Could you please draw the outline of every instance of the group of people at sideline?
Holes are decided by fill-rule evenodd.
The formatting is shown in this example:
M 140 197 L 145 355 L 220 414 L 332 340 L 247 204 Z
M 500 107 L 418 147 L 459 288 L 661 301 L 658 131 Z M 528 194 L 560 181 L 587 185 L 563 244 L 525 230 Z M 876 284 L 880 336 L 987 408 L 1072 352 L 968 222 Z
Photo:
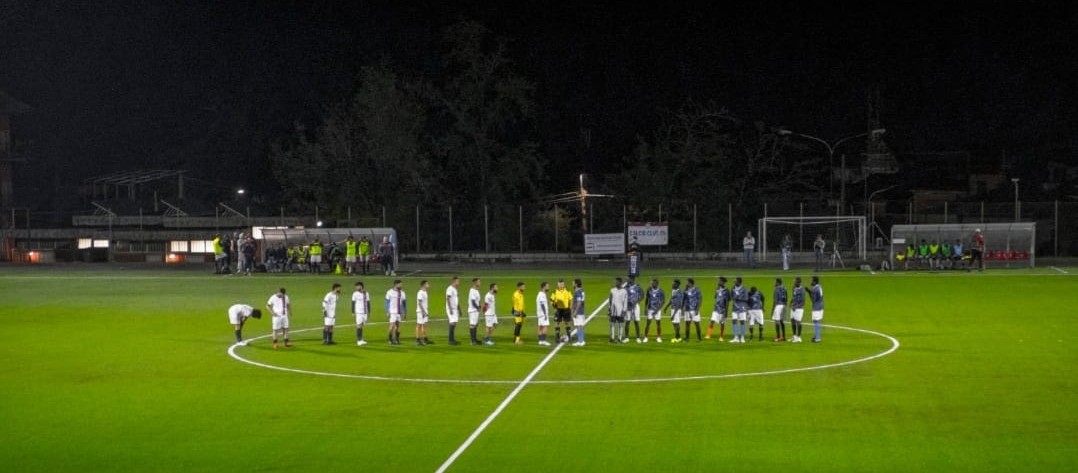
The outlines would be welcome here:
M 358 239 L 351 235 L 341 242 L 332 241 L 325 243 L 318 237 L 307 243 L 298 243 L 288 246 L 281 244 L 265 249 L 263 261 L 266 273 L 333 273 L 338 271 L 349 275 L 372 274 L 371 264 L 381 265 L 380 272 L 386 276 L 395 276 L 395 246 L 388 236 L 383 237 L 381 243 L 375 246 L 365 234 Z M 230 256 L 226 248 L 227 236 L 215 235 L 213 246 L 218 269 L 214 272 L 221 274 L 231 274 L 227 269 Z M 249 244 L 244 246 L 244 262 L 236 273 L 244 272 L 249 275 L 254 269 L 254 258 L 256 251 L 254 240 L 247 236 Z
M 933 239 L 930 243 L 923 238 L 917 246 L 914 241 L 907 242 L 905 250 L 894 255 L 897 262 L 903 264 L 903 268 L 907 270 L 911 268 L 918 269 L 925 267 L 930 270 L 945 269 L 965 269 L 969 271 L 974 268 L 983 271 L 985 267 L 984 255 L 985 249 L 985 240 L 981 229 L 976 229 L 972 237 L 968 248 L 964 244 L 963 239 L 959 238 L 953 241 Z
M 609 343 L 629 343 L 631 325 L 636 343 L 649 343 L 653 322 L 655 326 L 655 342 L 662 343 L 662 319 L 667 318 L 675 329 L 671 344 L 692 341 L 691 329 L 695 328 L 697 342 L 712 340 L 718 326 L 717 341 L 725 341 L 727 319 L 731 326 L 731 343 L 743 343 L 764 340 L 764 319 L 765 297 L 762 290 L 744 285 L 741 277 L 735 277 L 732 288 L 727 288 L 728 279 L 719 276 L 714 295 L 714 305 L 705 337 L 701 329 L 702 295 L 693 278 L 687 278 L 683 288 L 680 279 L 673 279 L 669 297 L 655 278 L 645 290 L 632 278 L 616 277 L 606 297 Z M 552 292 L 550 282 L 541 282 L 534 298 L 537 343 L 543 347 L 563 342 L 582 347 L 586 344 L 584 329 L 589 320 L 585 307 L 586 297 L 582 281 L 573 278 L 571 292 L 563 279 L 559 279 Z M 460 299 L 460 278 L 454 275 L 445 290 L 442 310 L 448 323 L 448 345 L 461 345 L 456 336 L 456 327 L 466 312 L 470 345 L 494 345 L 494 334 L 499 322 L 497 303 L 498 283 L 488 284 L 484 295 L 481 278 L 472 278 L 466 301 Z M 823 289 L 817 276 L 812 276 L 809 288 L 803 287 L 801 277 L 794 278 L 792 290 L 788 291 L 781 277 L 775 279 L 771 310 L 775 342 L 801 342 L 803 316 L 807 305 L 814 328 L 812 342 L 820 343 L 824 306 Z M 272 317 L 272 348 L 292 347 L 289 331 L 292 308 L 286 289 L 282 287 L 267 300 L 266 307 Z M 408 313 L 408 297 L 399 278 L 385 293 L 383 308 L 388 321 L 387 340 L 390 345 L 401 345 L 400 326 Z M 372 296 L 362 281 L 357 281 L 351 296 L 351 310 L 355 323 L 355 343 L 359 346 L 367 345 L 364 330 L 372 315 Z M 432 316 L 429 280 L 420 280 L 415 297 L 415 345 L 420 346 L 433 345 L 427 329 Z M 323 324 L 323 345 L 336 345 L 334 338 L 342 286 L 334 282 L 321 301 Z M 525 344 L 522 333 L 528 309 L 525 282 L 517 282 L 512 297 L 511 312 L 514 324 L 513 344 Z M 237 344 L 246 345 L 241 329 L 248 318 L 261 319 L 262 310 L 246 304 L 234 304 L 228 310 Z M 553 343 L 549 338 L 550 326 L 554 326 Z M 640 319 L 646 320 L 643 334 L 640 329 Z M 787 320 L 790 326 L 788 339 Z

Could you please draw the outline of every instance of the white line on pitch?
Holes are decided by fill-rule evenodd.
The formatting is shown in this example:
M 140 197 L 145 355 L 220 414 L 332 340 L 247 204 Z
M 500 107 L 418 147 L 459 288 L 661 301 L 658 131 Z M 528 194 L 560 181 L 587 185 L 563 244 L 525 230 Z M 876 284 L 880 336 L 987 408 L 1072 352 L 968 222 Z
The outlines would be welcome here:
M 1069 274 L 1068 272 L 1060 268 L 1053 266 L 1051 266 L 1051 270 L 1052 269 L 1059 272 L 1063 274 Z
M 554 350 L 543 359 L 516 387 L 488 417 L 477 428 L 465 441 L 436 471 L 436 473 L 444 473 L 456 460 L 500 414 L 521 391 L 566 344 L 562 343 L 557 345 Z M 599 313 L 601 309 L 607 305 L 607 301 L 604 301 L 585 321 L 585 326 Z

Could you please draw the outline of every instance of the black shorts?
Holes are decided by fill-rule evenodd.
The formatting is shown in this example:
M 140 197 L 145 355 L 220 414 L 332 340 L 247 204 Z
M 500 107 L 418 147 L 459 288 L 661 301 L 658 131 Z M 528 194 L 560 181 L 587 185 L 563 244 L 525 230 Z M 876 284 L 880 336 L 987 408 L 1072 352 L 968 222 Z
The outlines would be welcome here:
M 572 320 L 571 309 L 556 309 L 555 316 L 555 322 L 571 322 Z

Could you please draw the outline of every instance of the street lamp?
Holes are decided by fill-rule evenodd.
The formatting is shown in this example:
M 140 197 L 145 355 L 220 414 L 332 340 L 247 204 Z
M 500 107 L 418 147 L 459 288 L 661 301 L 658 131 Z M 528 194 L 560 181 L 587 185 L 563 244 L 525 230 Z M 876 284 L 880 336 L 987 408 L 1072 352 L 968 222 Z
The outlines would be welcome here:
M 1015 201 L 1014 205 L 1015 213 L 1014 221 L 1018 222 L 1020 217 L 1019 202 L 1019 178 L 1011 178 L 1011 181 L 1014 185 L 1014 197 Z
M 832 144 L 821 138 L 784 129 L 778 129 L 776 133 L 781 136 L 785 136 L 794 135 L 821 143 L 827 148 L 829 155 L 829 198 L 833 196 L 833 156 L 838 147 L 842 144 L 853 139 L 871 135 L 877 137 L 885 133 L 887 129 L 878 128 L 869 131 L 841 138 L 836 141 Z M 843 204 L 845 199 L 845 159 L 843 159 L 841 167 L 842 181 L 841 192 L 839 202 L 840 209 Z

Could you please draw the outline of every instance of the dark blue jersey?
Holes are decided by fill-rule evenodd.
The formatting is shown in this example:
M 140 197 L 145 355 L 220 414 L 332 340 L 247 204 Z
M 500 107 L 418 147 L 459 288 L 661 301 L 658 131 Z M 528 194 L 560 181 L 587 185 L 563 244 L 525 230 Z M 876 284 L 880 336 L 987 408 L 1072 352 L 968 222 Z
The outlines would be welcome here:
M 743 312 L 748 310 L 749 302 L 748 290 L 743 286 L 735 285 L 733 289 L 733 307 L 735 312 Z
M 803 309 L 805 304 L 804 286 L 795 286 L 793 289 L 792 301 L 791 306 L 792 309 Z
M 632 284 L 627 287 L 628 297 L 628 304 L 632 306 L 638 304 L 641 300 L 643 296 L 643 291 L 641 287 L 637 284 Z
M 699 290 L 694 286 L 693 286 L 686 289 L 684 297 L 685 297 L 684 306 L 686 310 L 694 312 L 699 310 L 702 300 L 702 296 Z
M 750 296 L 750 310 L 763 310 L 764 306 L 764 297 L 762 293 L 758 291 Z
M 675 310 L 682 310 L 684 306 L 684 292 L 680 289 L 672 289 L 670 299 L 669 307 Z
M 577 304 L 577 315 L 585 315 L 585 291 L 581 288 L 577 288 L 574 292 L 574 304 Z
M 714 311 L 720 314 L 726 314 L 730 295 L 728 290 L 724 286 L 720 286 L 716 289 L 715 296 L 715 302 Z
M 824 310 L 824 303 L 823 290 L 821 285 L 814 285 L 810 291 L 810 297 L 812 301 L 812 311 L 820 311 Z
M 787 290 L 785 286 L 777 286 L 774 291 L 774 296 L 773 300 L 775 305 L 785 305 L 787 302 Z
M 646 306 L 649 311 L 657 311 L 662 310 L 665 299 L 665 292 L 660 288 L 649 288 L 649 289 L 646 295 Z

